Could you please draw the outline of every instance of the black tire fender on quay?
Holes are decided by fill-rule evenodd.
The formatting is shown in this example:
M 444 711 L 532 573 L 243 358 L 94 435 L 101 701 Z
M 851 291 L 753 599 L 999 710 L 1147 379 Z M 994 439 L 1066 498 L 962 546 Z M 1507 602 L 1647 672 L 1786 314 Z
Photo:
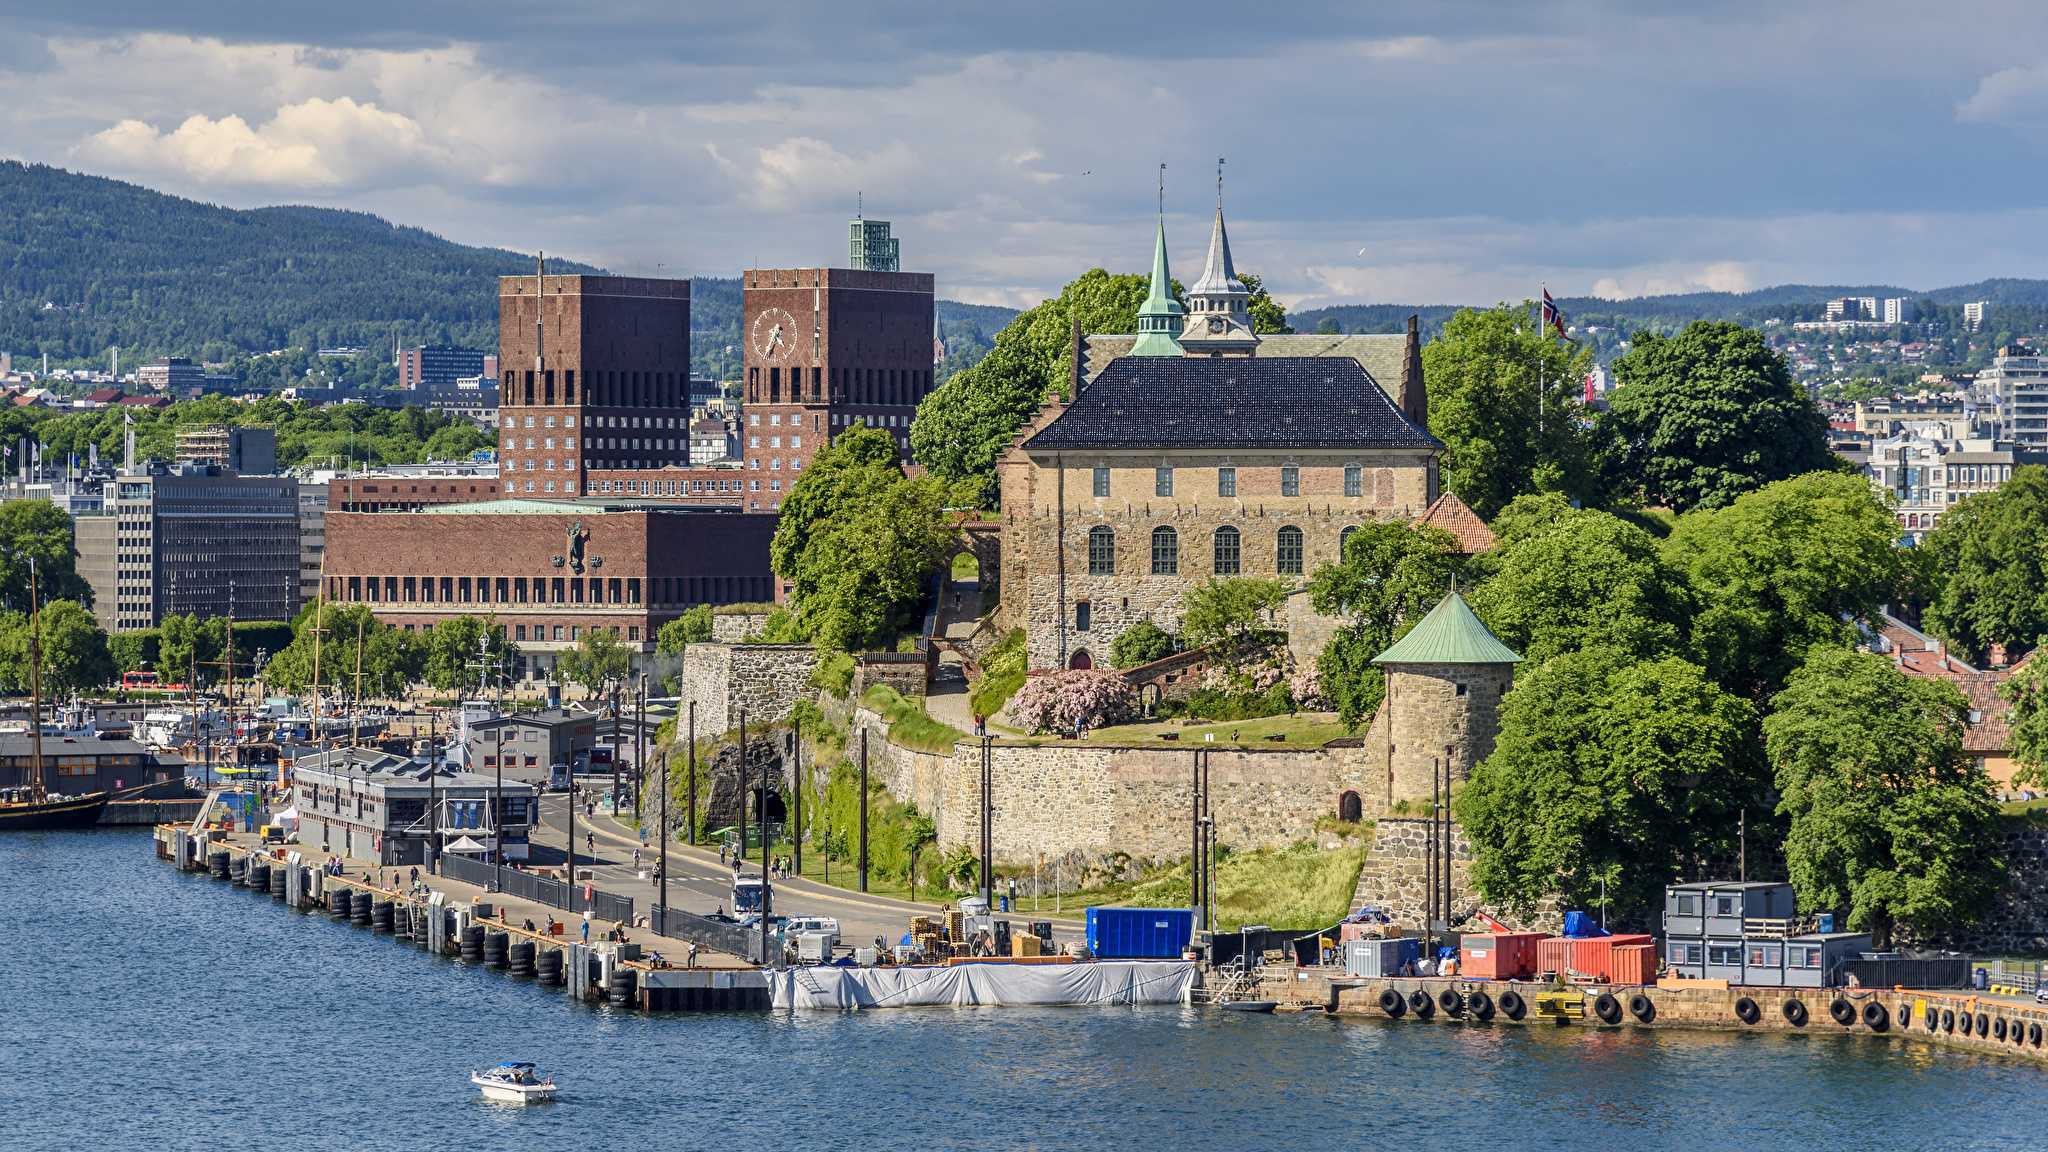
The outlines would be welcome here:
M 1807 1024 L 1809 1017 L 1808 1011 L 1803 1001 L 1797 998 L 1788 998 L 1781 1004 L 1781 1014 L 1786 1021 L 1796 1028 L 1802 1028 Z
M 1753 1025 L 1759 1021 L 1761 1014 L 1760 1009 L 1753 999 L 1745 995 L 1739 998 L 1734 1005 L 1734 1013 L 1742 1023 Z
M 1379 1007 L 1386 1015 L 1392 1018 L 1399 1018 L 1406 1013 L 1406 1002 L 1399 992 L 1391 987 L 1381 990 L 1378 1000 Z
M 1593 1001 L 1593 1012 L 1603 1023 L 1611 1025 L 1619 1022 L 1621 1015 L 1621 1005 L 1611 992 L 1602 991 Z
M 1437 998 L 1438 1005 L 1448 1016 L 1459 1016 L 1465 1011 L 1465 999 L 1457 990 L 1447 987 L 1440 992 Z
M 1421 989 L 1416 989 L 1409 994 L 1408 1003 L 1411 1010 L 1421 1019 L 1427 1019 L 1433 1015 L 1435 1006 L 1434 1002 L 1427 992 Z
M 1490 1021 L 1495 1013 L 1495 1005 L 1493 999 L 1481 988 L 1470 993 L 1466 999 L 1467 1007 L 1473 1017 L 1482 1022 Z
M 1890 1015 L 1885 1005 L 1873 999 L 1866 1003 L 1861 1012 L 1861 1019 L 1865 1026 L 1876 1032 L 1885 1032 L 1890 1027 Z
M 1838 996 L 1831 1001 L 1828 1011 L 1831 1017 L 1839 1024 L 1845 1027 L 1853 1026 L 1857 1015 L 1855 1007 L 1845 998 Z
M 1978 1013 L 1976 1019 L 1977 1031 L 1980 1037 L 1988 1034 L 1989 1024 L 1989 1019 L 1986 1014 Z
M 2031 1046 L 2038 1048 L 2042 1045 L 2043 1035 L 2041 1023 L 2035 1022 L 2028 1026 L 2028 1041 Z
M 1994 1021 L 1992 1033 L 1994 1039 L 2001 1042 L 2005 1040 L 2007 1028 L 2005 1019 L 2001 1017 Z
M 1643 992 L 1634 993 L 1629 999 L 1628 1007 L 1631 1014 L 1638 1020 L 1644 1023 L 1649 1023 L 1654 1021 L 1657 1011 L 1655 1002 Z
M 1946 1032 L 1954 1033 L 1956 1026 L 1955 1014 L 1952 1009 L 1946 1009 L 1941 1012 L 1941 1027 Z M 1967 1029 L 1967 1022 L 1964 1027 Z
M 1959 1029 L 1962 1035 L 1967 1036 L 1972 1034 L 1974 1026 L 1974 1022 L 1970 1013 L 1966 1011 L 1960 1014 L 1959 1021 Z
M 1511 988 L 1501 994 L 1498 1001 L 1501 1012 L 1507 1016 L 1511 1021 L 1520 1021 L 1524 1016 L 1527 1010 L 1525 1001 L 1517 991 Z

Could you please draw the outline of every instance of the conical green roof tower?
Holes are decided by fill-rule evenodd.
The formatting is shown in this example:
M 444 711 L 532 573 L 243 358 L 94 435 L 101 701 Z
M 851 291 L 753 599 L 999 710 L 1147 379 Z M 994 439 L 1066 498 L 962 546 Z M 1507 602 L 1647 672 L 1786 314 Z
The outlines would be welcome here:
M 1451 592 L 1407 633 L 1372 661 L 1376 665 L 1431 664 L 1513 665 L 1522 659 L 1491 633 L 1458 593 Z
M 1157 227 L 1149 293 L 1139 310 L 1137 319 L 1138 337 L 1128 354 L 1135 356 L 1182 356 L 1182 349 L 1176 337 L 1183 327 L 1184 307 L 1173 297 L 1162 212 Z

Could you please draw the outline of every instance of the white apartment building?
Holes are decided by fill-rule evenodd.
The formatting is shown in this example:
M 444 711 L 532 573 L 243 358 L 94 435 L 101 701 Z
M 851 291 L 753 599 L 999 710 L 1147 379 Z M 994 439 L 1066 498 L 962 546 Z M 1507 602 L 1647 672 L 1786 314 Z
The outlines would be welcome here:
M 2048 359 L 2025 347 L 2009 346 L 1999 351 L 1992 365 L 1978 373 L 1976 380 L 1981 393 L 1994 398 L 1998 411 L 1998 436 L 2024 449 L 2048 451 Z
M 1872 442 L 1864 470 L 1873 485 L 1893 498 L 1903 543 L 1918 544 L 1937 524 L 1942 514 L 1959 500 L 1976 493 L 1993 490 L 2009 479 L 2021 455 L 2009 442 L 1955 435 L 1968 429 L 1943 421 L 1907 423 L 1895 434 Z
M 1985 321 L 1989 305 L 1989 301 L 1980 301 L 1963 304 L 1963 317 L 1966 327 L 1973 332 L 1980 331 Z

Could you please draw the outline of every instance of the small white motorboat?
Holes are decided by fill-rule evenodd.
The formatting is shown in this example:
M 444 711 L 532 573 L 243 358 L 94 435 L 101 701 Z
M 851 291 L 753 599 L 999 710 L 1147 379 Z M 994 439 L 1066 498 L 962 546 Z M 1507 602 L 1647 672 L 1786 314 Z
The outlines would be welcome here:
M 472 1072 L 470 1079 L 486 1099 L 519 1104 L 551 1100 L 557 1089 L 552 1076 L 543 1076 L 533 1063 L 506 1061 L 479 1072 Z

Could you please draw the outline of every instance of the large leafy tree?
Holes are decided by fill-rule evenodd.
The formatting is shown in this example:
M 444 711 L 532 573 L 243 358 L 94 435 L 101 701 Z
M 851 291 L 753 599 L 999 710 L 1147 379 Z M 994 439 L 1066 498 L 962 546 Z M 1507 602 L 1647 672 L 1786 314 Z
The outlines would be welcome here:
M 2009 716 L 2012 752 L 2019 766 L 2013 777 L 2016 783 L 2040 787 L 2048 784 L 2048 659 L 2035 658 L 2028 660 L 2011 674 L 2000 687 L 2000 693 L 2011 706 Z
M 1924 540 L 1929 603 L 1926 618 L 1930 628 L 1973 659 L 1982 659 L 1994 644 L 2002 646 L 2010 657 L 2018 657 L 2048 637 L 2048 468 L 2032 465 L 2015 468 L 2011 478 L 1997 490 L 1968 497 L 1945 511 L 1936 529 Z
M 425 657 L 418 636 L 379 622 L 367 605 L 326 605 L 323 610 L 318 604 L 305 606 L 293 622 L 293 639 L 264 669 L 265 683 L 287 692 L 313 691 L 317 639 L 319 692 L 328 700 L 327 709 L 331 714 L 340 698 L 396 696 L 421 677 Z M 323 622 L 324 634 L 315 637 L 315 620 Z
M 801 557 L 815 535 L 825 530 L 868 492 L 901 476 L 898 449 L 892 435 L 882 430 L 857 424 L 836 435 L 792 486 L 783 501 L 770 551 L 771 567 L 785 579 L 793 579 Z
M 228 623 L 224 617 L 201 617 L 194 614 L 165 616 L 158 628 L 158 669 L 167 683 L 191 682 L 202 684 L 225 678 L 224 657 L 229 637 Z M 237 653 L 237 659 L 246 671 L 251 653 Z
M 622 683 L 631 671 L 631 650 L 608 628 L 590 628 L 579 638 L 574 648 L 562 655 L 557 665 L 557 674 L 563 679 L 580 685 L 590 694 L 597 695 L 614 683 Z
M 940 385 L 920 403 L 910 436 L 914 456 L 931 474 L 948 483 L 963 485 L 975 502 L 992 507 L 998 496 L 994 464 L 1019 430 L 1048 397 L 1066 392 L 1071 370 L 1071 324 L 1078 318 L 1084 334 L 1134 332 L 1137 310 L 1150 289 L 1147 277 L 1092 270 L 1065 286 L 1059 295 L 1019 314 L 996 335 L 992 349 L 979 362 Z
M 1991 783 L 1961 744 L 1969 704 L 1949 682 L 1909 677 L 1878 655 L 1831 647 L 1813 649 L 1776 698 L 1764 724 L 1766 747 L 1789 828 L 1784 848 L 1791 880 L 1807 910 L 1847 910 L 1850 928 L 1870 931 L 1880 944 L 1888 942 L 1895 925 L 1908 925 L 1919 935 L 1937 934 L 1969 923 L 1986 908 L 2003 882 L 2002 839 Z
M 699 604 L 692 607 L 666 623 L 658 630 L 656 638 L 656 653 L 665 656 L 681 656 L 688 644 L 709 642 L 713 635 L 711 606 Z
M 1370 662 L 1446 595 L 1463 562 L 1456 538 L 1438 528 L 1397 521 L 1381 521 L 1363 524 L 1346 536 L 1341 562 L 1318 569 L 1310 584 L 1310 602 L 1316 612 L 1345 621 L 1326 645 L 1318 663 L 1318 678 L 1324 694 L 1336 705 L 1343 723 L 1354 728 L 1374 715 L 1384 694 L 1384 673 Z
M 1522 523 L 1486 561 L 1491 576 L 1472 593 L 1472 608 L 1502 641 L 1524 656 L 1523 668 L 1534 668 L 1552 656 L 1585 647 L 1608 646 L 1636 659 L 1689 653 L 1694 596 L 1683 573 L 1663 561 L 1658 541 L 1644 530 L 1603 512 L 1569 509 L 1555 518 Z
M 1808 649 L 1819 644 L 1847 645 L 1853 635 L 1850 620 L 1869 617 L 1897 591 L 1903 571 L 1892 513 L 1861 477 L 1836 473 L 1813 473 L 1769 484 L 1717 510 L 1698 510 L 1681 517 L 1665 547 L 1665 556 L 1689 576 L 1702 605 L 1693 632 L 1711 670 L 1726 687 L 1761 701 L 1780 686 Z
M 484 617 L 466 614 L 442 620 L 427 631 L 421 641 L 421 677 L 436 690 L 447 691 L 486 682 L 494 684 L 500 682 L 509 666 L 512 649 L 506 638 L 504 626 Z
M 1487 898 L 1524 910 L 1553 895 L 1570 908 L 1586 908 L 1605 896 L 1624 919 L 1643 919 L 1686 862 L 1727 852 L 1740 811 L 1761 801 L 1763 773 L 1756 751 L 1754 711 L 1748 703 L 1723 691 L 1697 666 L 1674 656 L 1632 663 L 1623 652 L 1595 648 L 1559 655 L 1522 676 L 1504 700 L 1496 748 L 1457 793 L 1454 809 L 1475 845 L 1474 881 Z
M 17 500 L 0 503 L 0 608 L 27 612 L 30 599 L 30 558 L 36 562 L 36 592 L 42 601 L 67 599 L 90 605 L 92 590 L 76 572 L 72 520 L 63 510 L 44 500 Z
M 45 703 L 71 693 L 103 687 L 114 678 L 116 671 L 106 638 L 89 611 L 71 600 L 45 602 L 40 609 L 41 687 Z M 23 612 L 0 611 L 0 686 L 11 692 L 27 693 L 31 687 L 32 631 L 31 618 Z
M 1182 629 L 1187 642 L 1193 645 L 1219 643 L 1240 644 L 1259 632 L 1271 630 L 1277 615 L 1284 607 L 1291 589 L 1285 580 L 1239 577 L 1212 579 L 1189 590 L 1183 602 Z
M 1699 507 L 1718 507 L 1771 481 L 1837 466 L 1826 444 L 1826 419 L 1793 380 L 1782 357 L 1766 345 L 1760 333 L 1733 323 L 1696 321 L 1670 336 L 1639 332 L 1631 349 L 1612 363 L 1619 386 L 1598 426 L 1607 447 L 1610 479 L 1617 489 L 1629 489 L 1644 502 L 1684 512 Z
M 1538 491 L 1561 492 L 1586 503 L 1597 497 L 1592 442 L 1582 404 L 1582 379 L 1592 363 L 1592 349 L 1557 340 L 1532 320 L 1533 301 L 1521 305 L 1458 311 L 1422 353 L 1429 398 L 1429 430 L 1447 445 L 1442 462 L 1444 484 L 1483 518 L 1491 518 L 1517 496 Z

